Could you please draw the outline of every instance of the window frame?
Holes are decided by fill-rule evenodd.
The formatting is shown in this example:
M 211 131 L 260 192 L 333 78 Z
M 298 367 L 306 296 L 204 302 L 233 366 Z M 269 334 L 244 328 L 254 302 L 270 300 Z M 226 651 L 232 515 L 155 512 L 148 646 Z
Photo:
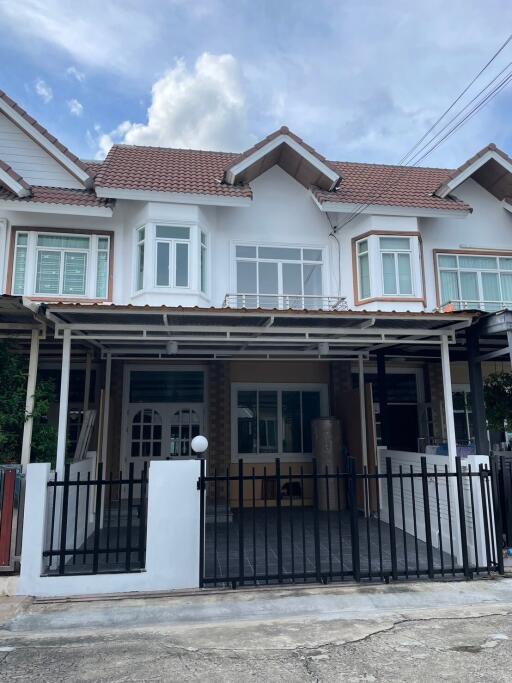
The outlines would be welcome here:
M 325 296 L 328 259 L 326 259 L 325 245 L 300 243 L 290 246 L 290 244 L 240 240 L 232 241 L 232 262 L 231 280 L 232 284 L 231 291 L 237 296 L 243 296 L 254 297 L 260 307 L 260 300 L 269 297 L 276 297 L 280 301 L 288 297 L 302 299 L 304 304 L 308 301 L 304 297 L 317 297 L 321 299 Z M 256 293 L 238 292 L 238 277 L 237 270 L 238 262 L 248 262 L 256 264 Z M 277 267 L 277 273 L 278 293 L 259 293 L 259 263 L 275 263 Z M 301 294 L 296 294 L 283 292 L 283 264 L 301 264 Z M 304 292 L 304 265 L 320 266 L 321 293 L 308 295 Z M 259 257 L 259 248 L 291 249 L 300 250 L 301 259 L 282 259 Z M 256 249 L 256 255 L 252 257 L 246 256 L 237 256 L 237 247 L 248 247 Z M 304 257 L 304 252 L 308 250 L 320 251 L 321 259 L 316 261 Z
M 416 302 L 425 305 L 425 287 L 424 266 L 421 233 L 412 231 L 397 231 L 375 230 L 353 237 L 352 242 L 353 282 L 354 305 L 358 306 L 376 301 Z M 412 293 L 400 294 L 398 263 L 398 256 L 394 257 L 395 275 L 397 293 L 391 294 L 384 294 L 384 276 L 383 257 L 385 253 L 399 254 L 403 253 L 409 255 L 409 259 Z M 369 296 L 362 296 L 361 285 L 361 273 L 358 249 L 360 243 L 367 240 L 367 252 L 368 256 L 370 289 Z M 409 249 L 380 249 L 380 238 L 391 239 L 409 239 Z
M 508 275 L 512 276 L 512 269 L 501 268 L 500 259 L 512 259 L 512 252 L 479 252 L 471 250 L 448 250 L 438 249 L 434 251 L 434 261 L 436 273 L 436 282 L 438 305 L 445 306 L 452 302 L 443 300 L 442 285 L 441 276 L 442 272 L 448 272 L 455 273 L 457 277 L 458 299 L 454 300 L 464 303 L 474 304 L 483 310 L 499 310 L 502 304 L 505 305 L 508 301 L 503 297 L 502 275 Z M 493 303 L 483 297 L 483 290 L 482 273 L 491 273 L 497 275 L 497 280 L 500 293 L 499 307 L 486 309 L 485 303 Z M 462 296 L 461 273 L 472 273 L 476 274 L 477 287 L 478 291 L 478 299 L 464 299 Z M 496 260 L 496 268 L 465 268 L 460 266 L 460 257 L 491 258 Z M 453 257 L 456 261 L 456 266 L 442 266 L 439 259 L 444 256 Z
M 318 392 L 320 397 L 320 417 L 328 416 L 328 385 L 321 383 L 271 383 L 233 382 L 231 386 L 231 438 L 232 462 L 236 462 L 240 459 L 248 462 L 259 463 L 265 463 L 274 462 L 277 457 L 284 462 L 311 461 L 313 454 L 301 452 L 283 452 L 283 443 L 282 394 L 289 391 L 306 392 Z M 277 440 L 278 448 L 276 453 L 238 453 L 238 417 L 237 412 L 239 391 L 277 391 Z
M 113 231 L 79 229 L 71 228 L 44 228 L 29 226 L 13 226 L 11 233 L 11 240 L 8 271 L 7 292 L 15 293 L 16 261 L 19 235 L 27 235 L 25 270 L 23 285 L 23 295 L 38 300 L 67 300 L 112 301 L 112 260 L 114 237 Z M 39 253 L 45 251 L 57 252 L 61 254 L 59 269 L 59 293 L 42 292 L 37 290 L 37 272 Z M 86 254 L 85 283 L 85 294 L 63 293 L 65 259 L 64 254 L 68 252 Z M 89 242 L 89 248 L 79 247 L 68 247 L 38 246 L 38 236 L 81 238 L 87 238 Z M 107 256 L 106 265 L 106 293 L 104 297 L 97 296 L 98 260 L 100 252 L 106 252 Z M 107 248 L 99 248 L 99 239 L 108 239 Z
M 387 236 L 379 235 L 379 245 L 381 272 L 381 279 L 382 293 L 384 297 L 409 297 L 414 296 L 414 282 L 412 264 L 412 257 L 413 255 L 410 237 L 402 236 Z M 408 256 L 409 264 L 409 271 L 411 286 L 411 292 L 406 292 L 402 293 L 400 290 L 399 259 L 399 254 L 404 254 Z M 386 293 L 385 289 L 384 266 L 384 254 L 393 255 L 395 283 L 395 292 L 391 293 Z M 408 249 L 388 248 L 383 248 L 381 244 L 381 239 L 389 239 L 396 240 L 407 239 L 409 243 Z
M 158 290 L 164 289 L 169 290 L 189 290 L 191 279 L 191 249 L 192 241 L 191 226 L 186 224 L 180 225 L 155 222 L 154 227 L 154 261 L 155 265 L 153 286 Z M 169 244 L 168 273 L 168 284 L 160 285 L 158 283 L 157 265 L 158 261 L 158 244 Z M 183 244 L 187 245 L 187 285 L 179 285 L 176 283 L 177 269 L 177 244 Z M 158 237 L 156 232 L 159 227 L 167 227 L 186 228 L 189 232 L 188 238 L 170 238 Z

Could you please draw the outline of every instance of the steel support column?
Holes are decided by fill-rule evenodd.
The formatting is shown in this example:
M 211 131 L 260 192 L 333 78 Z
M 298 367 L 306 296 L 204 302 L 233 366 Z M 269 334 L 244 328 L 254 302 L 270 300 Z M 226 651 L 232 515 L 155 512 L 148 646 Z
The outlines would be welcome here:
M 23 429 L 23 433 L 21 455 L 21 465 L 24 467 L 30 463 L 31 446 L 33 425 L 33 419 L 32 415 L 34 410 L 35 395 L 38 363 L 39 351 L 39 329 L 33 329 L 31 333 L 31 344 L 26 393 L 25 420 Z

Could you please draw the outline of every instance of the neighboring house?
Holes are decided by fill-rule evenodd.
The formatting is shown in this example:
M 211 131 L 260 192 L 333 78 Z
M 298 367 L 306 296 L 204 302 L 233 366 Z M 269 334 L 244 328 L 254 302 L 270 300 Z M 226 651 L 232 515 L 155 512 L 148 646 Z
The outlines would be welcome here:
M 114 145 L 103 163 L 80 160 L 6 95 L 0 91 L 0 285 L 3 295 L 0 313 L 4 335 L 18 337 L 34 326 L 44 332 L 37 361 L 37 333 L 32 335 L 32 369 L 62 377 L 58 464 L 76 443 L 84 407 L 102 408 L 100 455 L 110 471 L 149 459 L 191 455 L 190 439 L 200 432 L 209 437 L 208 467 L 222 470 L 241 458 L 253 468 L 278 457 L 295 467 L 310 463 L 312 454 L 311 420 L 334 414 L 340 418 L 349 452 L 369 465 L 377 443 L 410 452 L 447 440 L 450 453 L 476 436 L 479 453 L 487 446 L 481 403 L 476 428 L 472 421 L 465 330 L 482 313 L 509 308 L 512 293 L 512 160 L 491 144 L 458 169 L 409 168 L 327 160 L 284 126 L 242 154 L 151 147 Z M 455 399 L 454 430 L 449 406 L 444 406 L 440 351 L 447 353 L 450 341 Z M 362 375 L 375 389 L 354 402 Z M 484 352 L 495 352 L 500 340 L 484 338 Z M 451 386 L 446 354 L 444 388 Z M 66 388 L 69 364 L 72 375 L 70 397 Z

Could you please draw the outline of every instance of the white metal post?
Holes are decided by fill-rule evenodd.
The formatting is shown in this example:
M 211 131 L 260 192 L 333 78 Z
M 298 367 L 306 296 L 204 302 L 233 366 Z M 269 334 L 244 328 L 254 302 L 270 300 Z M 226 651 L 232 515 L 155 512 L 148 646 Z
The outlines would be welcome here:
M 62 479 L 64 475 L 66 448 L 67 425 L 68 413 L 69 387 L 71 340 L 71 331 L 66 328 L 63 332 L 62 363 L 59 410 L 58 427 L 57 455 L 56 460 L 56 470 L 58 478 Z
M 441 361 L 442 367 L 443 389 L 445 412 L 445 418 L 447 435 L 448 457 L 449 470 L 455 472 L 456 446 L 456 439 L 453 409 L 452 387 L 449 352 L 449 344 L 447 335 L 443 335 L 441 342 Z
M 32 330 L 31 339 L 30 355 L 28 373 L 26 394 L 25 417 L 23 432 L 21 455 L 21 465 L 24 467 L 29 464 L 30 460 L 33 423 L 33 419 L 32 415 L 34 410 L 35 394 L 37 374 L 39 349 L 39 334 L 40 332 L 38 328 Z

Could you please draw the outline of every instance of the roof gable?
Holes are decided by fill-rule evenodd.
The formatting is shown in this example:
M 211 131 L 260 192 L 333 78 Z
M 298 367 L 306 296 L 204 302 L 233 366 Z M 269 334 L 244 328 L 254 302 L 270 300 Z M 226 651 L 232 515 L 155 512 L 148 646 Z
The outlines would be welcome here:
M 445 197 L 470 177 L 500 201 L 512 196 L 512 159 L 504 152 L 491 143 L 485 147 L 450 174 L 449 178 L 436 189 L 436 196 Z
M 328 191 L 333 190 L 340 181 L 340 177 L 336 170 L 319 154 L 286 127 L 281 127 L 241 155 L 234 163 L 225 170 L 223 181 L 229 185 L 247 184 L 273 166 L 278 165 L 286 172 L 307 188 L 315 186 Z
M 23 174 L 26 178 L 31 170 L 31 159 L 22 160 L 22 155 L 16 156 L 16 149 L 20 144 L 26 146 L 25 154 L 34 157 L 34 174 L 37 181 L 37 169 L 44 171 L 43 165 L 48 166 L 50 175 L 55 177 L 54 186 L 67 182 L 69 186 L 78 188 L 89 187 L 92 183 L 92 178 L 86 166 L 73 154 L 33 118 L 2 91 L 0 89 L 0 120 L 5 149 L 3 153 L 4 160 L 17 172 Z M 46 184 L 43 182 L 35 182 L 31 184 Z M 14 144 L 8 145 L 10 139 Z M 12 158 L 6 159 L 8 153 Z
M 18 197 L 25 197 L 30 196 L 31 192 L 30 185 L 6 163 L 0 159 L 0 183 Z

